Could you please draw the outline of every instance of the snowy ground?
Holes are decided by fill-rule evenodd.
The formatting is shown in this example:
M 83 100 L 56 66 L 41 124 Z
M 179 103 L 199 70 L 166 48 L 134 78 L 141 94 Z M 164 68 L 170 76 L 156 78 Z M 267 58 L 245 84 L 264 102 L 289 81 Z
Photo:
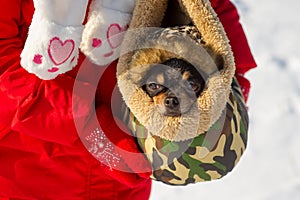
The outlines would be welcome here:
M 220 180 L 183 187 L 172 187 L 154 182 L 151 200 L 161 200 L 165 199 L 180 200 L 184 199 L 227 200 L 300 200 L 300 194 L 300 72 L 300 32 L 300 5 L 298 0 L 275 1 L 271 0 L 234 0 L 240 12 L 242 22 L 258 65 L 258 67 L 247 75 L 253 85 L 249 101 L 250 115 L 251 120 L 249 142 L 248 148 L 239 164 L 232 173 Z

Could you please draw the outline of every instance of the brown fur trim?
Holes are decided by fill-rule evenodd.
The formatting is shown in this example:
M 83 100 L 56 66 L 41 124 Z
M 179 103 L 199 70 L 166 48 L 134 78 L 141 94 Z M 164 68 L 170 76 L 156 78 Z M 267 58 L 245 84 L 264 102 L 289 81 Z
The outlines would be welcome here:
M 139 28 L 152 27 L 160 27 L 161 24 L 165 14 L 167 8 L 168 0 L 137 0 L 135 6 L 129 28 L 129 33 L 131 29 L 132 30 Z M 134 53 L 133 52 L 127 53 L 120 52 L 122 56 L 121 56 L 118 63 L 117 76 L 119 75 L 124 71 L 126 71 L 126 67 L 127 65 Z M 135 44 L 135 38 L 132 38 L 132 35 L 128 34 L 126 34 L 126 35 L 123 42 L 123 48 L 127 49 L 129 45 L 130 47 L 128 48 L 134 49 L 136 48 L 130 46 Z
M 136 6 L 133 13 L 133 17 L 130 24 L 130 28 L 152 27 L 159 27 L 164 17 L 165 12 L 167 8 L 167 0 L 139 0 L 136 2 Z

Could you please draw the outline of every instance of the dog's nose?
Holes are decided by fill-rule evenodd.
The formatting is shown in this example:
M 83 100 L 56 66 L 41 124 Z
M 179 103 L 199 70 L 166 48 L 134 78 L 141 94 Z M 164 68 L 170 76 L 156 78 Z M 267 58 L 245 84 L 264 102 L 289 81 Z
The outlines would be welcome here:
M 167 97 L 165 100 L 165 106 L 169 108 L 173 109 L 179 106 L 179 101 L 177 97 Z

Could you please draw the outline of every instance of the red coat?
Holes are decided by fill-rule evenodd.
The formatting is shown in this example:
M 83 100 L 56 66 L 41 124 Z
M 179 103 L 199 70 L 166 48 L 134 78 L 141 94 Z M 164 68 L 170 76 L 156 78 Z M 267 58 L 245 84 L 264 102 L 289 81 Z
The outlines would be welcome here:
M 115 73 L 116 63 L 112 63 L 107 69 L 100 68 L 91 64 L 80 54 L 78 66 L 68 73 L 58 76 L 55 80 L 44 81 L 29 73 L 20 66 L 20 56 L 31 20 L 34 8 L 32 0 L 0 0 L 0 129 L 0 198 L 5 197 L 15 199 L 129 199 L 148 199 L 151 187 L 151 181 L 147 176 L 131 174 L 126 178 L 118 178 L 110 174 L 106 167 L 94 158 L 85 148 L 78 135 L 78 127 L 74 126 L 76 120 L 88 125 L 82 129 L 84 135 L 89 135 L 96 126 L 96 122 L 90 120 L 89 116 L 95 105 L 99 122 L 104 132 L 121 135 L 124 133 L 116 126 L 111 114 L 111 102 L 115 106 L 119 105 L 115 99 L 121 99 L 116 97 L 111 101 L 112 92 L 116 83 Z M 238 22 L 238 14 L 230 2 L 226 0 L 214 0 L 212 3 L 224 25 L 230 39 L 237 62 L 237 73 L 241 75 L 255 65 L 242 29 Z M 102 71 L 104 73 L 98 85 L 95 102 L 88 97 L 95 89 L 91 83 Z M 246 93 L 249 88 L 248 82 L 240 76 L 239 80 Z M 76 96 L 73 90 L 75 84 L 80 90 L 85 92 L 86 96 Z M 84 68 L 85 73 L 80 73 L 80 77 L 75 78 L 79 69 Z M 77 108 L 74 114 L 72 109 L 74 106 Z

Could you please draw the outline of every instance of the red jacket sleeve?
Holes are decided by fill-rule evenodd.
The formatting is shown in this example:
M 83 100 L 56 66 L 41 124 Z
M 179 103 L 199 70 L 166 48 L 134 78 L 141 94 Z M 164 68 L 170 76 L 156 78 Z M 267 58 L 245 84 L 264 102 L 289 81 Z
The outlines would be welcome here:
M 22 50 L 33 13 L 33 5 L 31 0 L 14 0 L 8 1 L 0 0 L 0 103 L 0 155 L 3 148 L 9 149 L 10 158 L 5 160 L 6 164 L 0 167 L 0 182 L 5 173 L 10 169 L 16 174 L 22 173 L 24 176 L 9 178 L 9 182 L 14 182 L 13 188 L 19 183 L 26 188 L 33 182 L 37 183 L 42 181 L 32 181 L 40 178 L 30 179 L 24 178 L 36 173 L 36 169 L 49 170 L 49 163 L 55 166 L 53 173 L 61 174 L 68 173 L 58 166 L 79 165 L 84 168 L 80 162 L 76 162 L 76 156 L 84 156 L 91 160 L 92 155 L 87 152 L 91 147 L 86 138 L 98 127 L 113 141 L 118 148 L 114 148 L 115 153 L 121 155 L 119 159 L 120 165 L 125 172 L 114 170 L 101 171 L 107 173 L 114 180 L 121 182 L 130 188 L 149 179 L 149 173 L 127 173 L 149 166 L 148 162 L 139 149 L 134 138 L 125 131 L 126 127 L 121 128 L 121 122 L 116 123 L 110 108 L 121 99 L 121 97 L 111 100 L 113 91 L 116 84 L 116 62 L 110 65 L 107 70 L 93 65 L 81 54 L 77 67 L 68 73 L 59 75 L 55 80 L 44 81 L 26 71 L 20 66 L 20 54 Z M 43 184 L 56 186 L 49 187 L 49 193 L 56 190 L 57 180 L 63 176 L 58 176 L 56 180 L 43 179 Z M 72 161 L 58 161 L 53 154 L 74 158 Z M 35 159 L 31 160 L 21 154 L 25 152 L 35 153 Z M 95 99 L 95 93 L 99 75 L 102 75 Z M 21 160 L 26 163 L 16 169 L 17 164 Z M 0 194 L 7 194 L 8 190 L 1 190 Z M 35 187 L 30 187 L 29 190 L 40 191 Z M 133 152 L 136 156 L 132 157 L 127 151 Z M 77 172 L 73 172 L 73 177 L 78 176 Z M 19 138 L 23 142 L 15 143 Z M 137 159 L 136 165 L 131 159 Z M 71 189 L 77 188 L 76 183 Z M 99 171 L 106 167 L 99 167 Z M 86 145 L 84 149 L 81 142 Z M 30 170 L 25 166 L 31 166 Z M 56 145 L 58 149 L 54 152 Z
M 73 77 L 65 75 L 50 81 L 43 81 L 23 69 L 20 64 L 20 56 L 31 20 L 34 9 L 33 4 L 31 0 L 9 0 L 11 1 L 0 0 L 0 68 L 0 96 L 1 100 L 0 111 L 0 139 L 10 131 L 16 131 L 35 138 L 62 144 L 71 144 L 78 139 L 74 123 L 74 107 L 77 107 L 75 116 L 85 118 L 93 104 L 92 100 L 82 98 L 74 103 L 73 86 L 75 81 Z M 87 83 L 83 82 L 77 86 L 87 93 L 91 91 L 90 87 Z
M 0 0 L 0 14 L 1 12 L 0 19 L 0 74 L 2 74 L 7 70 L 9 66 L 16 65 L 18 61 L 22 46 L 22 40 L 18 37 L 19 31 L 19 26 L 21 19 L 21 0 L 14 0 L 10 1 Z M 0 92 L 1 103 L 0 108 L 0 139 L 4 132 L 9 131 L 8 124 L 10 124 L 12 120 L 13 116 L 14 106 L 12 101 L 7 101 L 3 105 L 3 99 L 6 98 L 6 94 Z M 2 84 L 0 84 L 0 91 L 4 89 Z
M 16 57 L 17 54 L 18 55 L 22 47 L 22 42 L 20 38 L 18 37 L 19 31 L 19 26 L 21 23 L 21 1 L 19 0 L 14 0 L 10 1 L 0 0 L 0 13 L 1 11 L 0 23 L 0 72 L 3 72 L 6 65 L 4 65 L 5 56 L 12 55 L 10 57 Z M 13 56 L 12 56 L 13 53 L 15 55 Z
M 244 76 L 245 73 L 256 66 L 256 64 L 250 49 L 246 36 L 242 27 L 239 21 L 240 20 L 238 12 L 236 8 L 230 0 L 211 0 L 211 3 L 221 22 L 230 41 L 230 45 L 231 45 L 235 60 L 236 66 L 236 76 L 240 84 L 246 100 L 247 100 L 250 87 L 250 83 Z

